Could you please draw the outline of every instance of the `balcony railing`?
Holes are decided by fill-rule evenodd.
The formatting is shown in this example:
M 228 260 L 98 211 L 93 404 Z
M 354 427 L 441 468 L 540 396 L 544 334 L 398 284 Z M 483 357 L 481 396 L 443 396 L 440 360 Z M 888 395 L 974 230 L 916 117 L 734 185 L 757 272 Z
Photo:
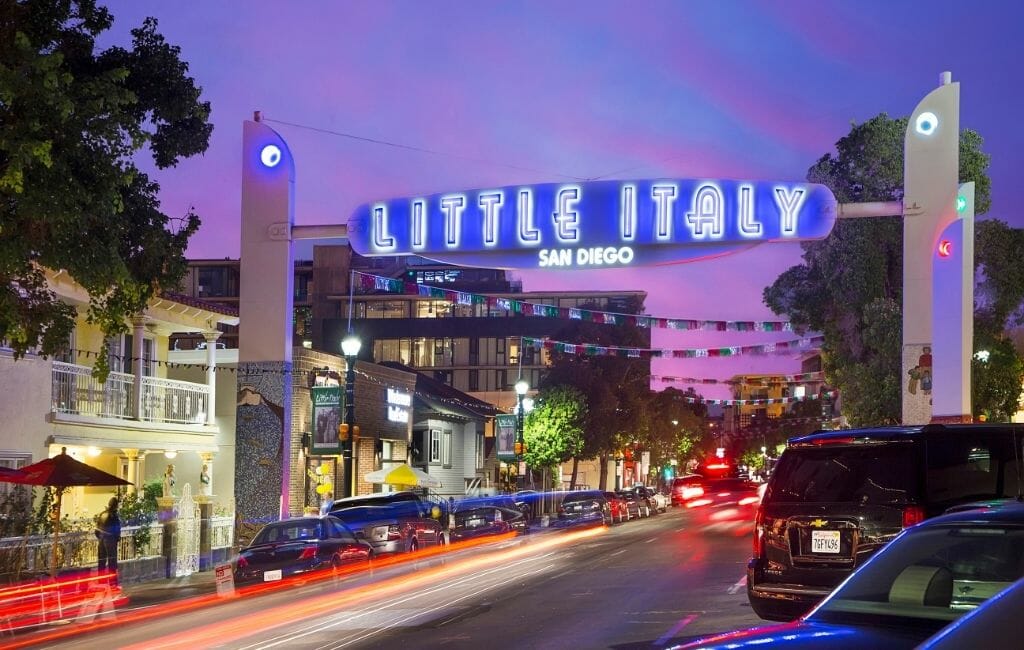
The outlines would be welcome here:
M 209 403 L 209 387 L 203 384 L 145 376 L 142 379 L 142 403 L 143 413 L 141 419 L 146 421 L 192 424 L 204 424 Z
M 106 382 L 102 384 L 92 377 L 92 367 L 54 361 L 52 375 L 52 412 L 130 420 L 136 419 L 133 398 L 135 375 L 111 371 Z M 208 385 L 145 376 L 141 378 L 142 402 L 142 412 L 137 419 L 154 422 L 185 424 L 205 424 L 210 401 L 210 391 Z

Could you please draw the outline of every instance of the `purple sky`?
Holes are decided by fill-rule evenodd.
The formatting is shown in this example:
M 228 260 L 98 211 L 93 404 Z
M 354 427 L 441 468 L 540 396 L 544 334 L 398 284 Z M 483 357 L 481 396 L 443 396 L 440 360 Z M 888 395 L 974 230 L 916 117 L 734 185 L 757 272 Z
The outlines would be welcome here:
M 289 142 L 297 165 L 297 224 L 341 223 L 357 205 L 376 199 L 479 187 L 563 180 L 566 176 L 615 178 L 688 177 L 803 180 L 807 169 L 857 122 L 881 113 L 906 116 L 948 69 L 961 84 L 961 125 L 979 130 L 992 157 L 993 216 L 1024 227 L 1024 215 L 1012 207 L 1024 201 L 1024 131 L 1019 122 L 1024 4 L 1016 0 L 900 2 L 777 1 L 599 2 L 243 2 L 170 3 L 145 0 L 107 1 L 117 20 L 108 42 L 127 42 L 129 30 L 151 14 L 160 20 L 160 31 L 181 50 L 213 108 L 214 133 L 207 154 L 157 175 L 165 211 L 174 216 L 194 205 L 204 222 L 188 253 L 197 259 L 239 256 L 241 122 L 258 109 L 268 118 L 446 152 L 453 156 L 428 155 L 271 123 Z M 678 266 L 617 271 L 523 272 L 525 288 L 629 288 L 649 291 L 648 312 L 657 316 L 709 319 L 775 319 L 760 300 L 763 287 L 800 258 L 798 245 L 769 244 L 723 259 Z M 738 372 L 796 372 L 794 358 L 777 357 L 654 363 L 655 373 L 722 378 Z M 771 340 L 764 334 L 655 332 L 655 347 L 694 347 L 753 344 Z M 704 387 L 707 397 L 727 397 L 727 390 Z

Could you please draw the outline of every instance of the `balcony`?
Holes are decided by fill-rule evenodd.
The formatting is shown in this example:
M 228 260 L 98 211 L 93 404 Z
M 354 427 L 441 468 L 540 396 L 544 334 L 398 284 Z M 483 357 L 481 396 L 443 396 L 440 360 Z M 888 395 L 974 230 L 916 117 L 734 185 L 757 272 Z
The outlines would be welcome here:
M 104 384 L 92 377 L 92 367 L 54 361 L 52 373 L 52 412 L 71 415 L 172 424 L 204 425 L 210 404 L 210 391 L 208 385 L 146 376 L 141 377 L 141 413 L 136 414 L 133 393 L 136 376 L 112 371 Z

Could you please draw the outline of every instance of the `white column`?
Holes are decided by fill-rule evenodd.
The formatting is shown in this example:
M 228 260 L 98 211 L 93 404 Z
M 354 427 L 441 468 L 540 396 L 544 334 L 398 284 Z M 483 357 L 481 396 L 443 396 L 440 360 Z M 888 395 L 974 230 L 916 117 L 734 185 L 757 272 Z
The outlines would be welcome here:
M 211 426 L 214 424 L 216 403 L 216 344 L 222 333 L 218 331 L 202 333 L 207 344 L 206 375 L 206 381 L 209 391 L 209 397 L 206 416 L 206 425 Z
M 140 488 L 139 457 L 139 449 L 126 448 L 121 450 L 127 457 L 128 461 L 127 478 L 132 484 L 128 489 L 130 493 L 134 493 L 138 492 Z
M 143 394 L 142 389 L 143 367 L 143 353 L 144 329 L 145 321 L 143 317 L 139 316 L 133 319 L 132 357 L 133 391 L 134 417 L 139 420 L 143 419 Z

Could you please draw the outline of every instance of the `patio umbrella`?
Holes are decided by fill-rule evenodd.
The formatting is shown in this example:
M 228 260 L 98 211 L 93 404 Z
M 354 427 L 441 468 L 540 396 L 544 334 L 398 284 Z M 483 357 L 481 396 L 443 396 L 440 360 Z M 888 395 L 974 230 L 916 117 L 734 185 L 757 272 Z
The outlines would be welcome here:
M 63 492 L 70 487 L 81 486 L 112 486 L 133 485 L 130 482 L 81 462 L 68 455 L 65 446 L 59 455 L 21 468 L 13 474 L 3 476 L 0 480 L 20 484 L 56 487 L 56 497 L 54 528 L 54 537 L 51 558 L 51 575 L 55 577 L 57 569 L 57 552 L 60 529 L 60 520 L 59 516 Z
M 442 482 L 420 470 L 406 464 L 402 464 L 391 468 L 387 468 L 368 473 L 364 476 L 365 480 L 371 483 L 437 488 L 442 487 Z
M 16 482 L 16 478 L 21 476 L 20 470 L 0 466 L 0 482 Z

